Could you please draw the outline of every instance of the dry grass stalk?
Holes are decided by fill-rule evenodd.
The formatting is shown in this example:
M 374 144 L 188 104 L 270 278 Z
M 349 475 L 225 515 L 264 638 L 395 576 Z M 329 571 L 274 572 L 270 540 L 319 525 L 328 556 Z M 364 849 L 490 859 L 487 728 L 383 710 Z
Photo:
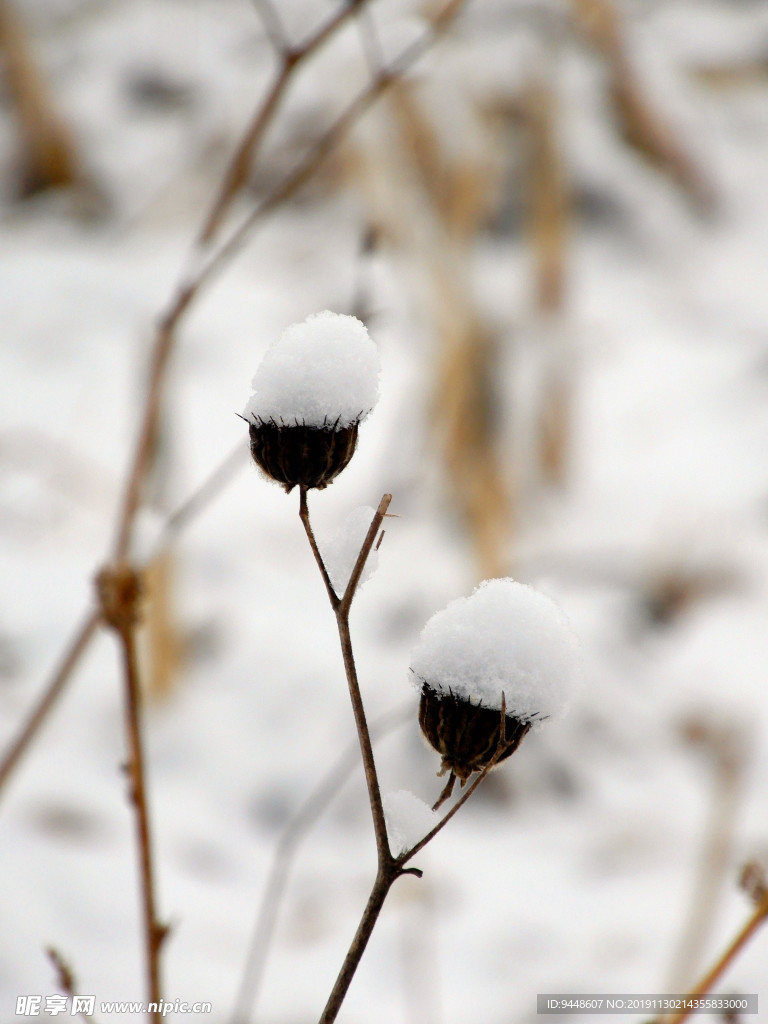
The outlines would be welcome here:
M 169 548 L 151 561 L 144 571 L 143 576 L 146 593 L 146 604 L 143 618 L 142 641 L 142 651 L 146 665 L 144 676 L 147 695 L 151 698 L 166 698 L 172 691 L 183 660 L 183 641 L 178 629 L 174 608 L 175 555 Z
M 684 191 L 696 209 L 703 214 L 711 212 L 715 203 L 714 190 L 704 171 L 680 141 L 677 129 L 670 125 L 648 99 L 631 61 L 619 17 L 612 0 L 571 0 L 576 19 L 583 32 L 605 62 L 609 76 L 608 89 L 618 125 L 627 143 Z
M 716 723 L 697 717 L 680 724 L 684 740 L 705 758 L 711 771 L 712 789 L 708 816 L 704 831 L 698 866 L 694 878 L 692 903 L 685 920 L 665 991 L 680 992 L 700 967 L 702 956 L 713 928 L 721 896 L 732 862 L 736 821 L 749 753 L 743 730 L 732 725 Z
M 768 894 L 766 894 L 734 938 L 717 958 L 712 966 L 695 987 L 687 992 L 686 999 L 692 1000 L 710 993 L 741 951 L 768 920 Z M 665 1024 L 683 1024 L 692 1014 L 692 1009 L 687 1008 L 665 1019 Z
M 470 279 L 470 244 L 489 214 L 498 192 L 498 181 L 489 174 L 492 163 L 468 147 L 449 152 L 416 86 L 402 81 L 391 92 L 387 121 L 354 152 L 354 167 L 381 233 L 399 248 L 416 271 L 412 278 L 420 289 L 419 298 L 435 333 L 437 360 L 431 416 L 454 502 L 468 528 L 481 578 L 502 575 L 507 571 L 507 550 L 513 513 L 511 488 L 498 453 L 498 420 L 493 386 L 496 370 L 494 339 L 475 302 Z
M 136 645 L 136 632 L 144 590 L 143 578 L 124 560 L 100 571 L 95 582 L 103 623 L 114 632 L 120 648 L 125 692 L 125 721 L 129 756 L 126 769 L 129 786 L 129 797 L 134 810 L 139 865 L 147 989 L 147 1004 L 154 1004 L 155 1010 L 147 1010 L 148 1020 L 153 1024 L 159 1024 L 161 1013 L 157 1008 L 161 999 L 160 952 L 168 930 L 160 921 L 157 914 L 157 906 L 152 834 L 149 815 L 143 738 L 141 686 Z
M 50 188 L 73 186 L 82 182 L 82 173 L 73 135 L 56 110 L 51 92 L 35 59 L 28 33 L 11 0 L 0 0 L 0 52 L 3 56 L 5 79 L 11 101 L 15 110 L 22 149 L 21 165 L 18 186 L 22 198 Z
M 572 384 L 562 333 L 555 328 L 564 312 L 566 290 L 568 225 L 570 209 L 566 172 L 558 137 L 557 98 L 551 83 L 540 81 L 530 87 L 524 99 L 525 121 L 529 143 L 527 182 L 528 231 L 534 260 L 536 311 L 549 328 L 539 340 L 548 349 L 540 353 L 541 371 L 535 429 L 535 463 L 540 479 L 547 483 L 562 484 L 566 473 L 571 430 Z

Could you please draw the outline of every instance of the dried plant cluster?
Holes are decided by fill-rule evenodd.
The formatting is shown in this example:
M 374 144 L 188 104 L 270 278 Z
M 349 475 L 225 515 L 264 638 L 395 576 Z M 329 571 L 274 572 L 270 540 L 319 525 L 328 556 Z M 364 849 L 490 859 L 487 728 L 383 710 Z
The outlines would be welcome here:
M 357 360 L 368 335 L 359 319 L 320 313 L 324 341 L 349 338 L 345 351 L 294 360 L 271 374 L 266 405 L 256 376 L 255 394 L 244 410 L 252 458 L 263 473 L 289 492 L 299 490 L 299 517 L 335 617 L 357 735 L 352 747 L 309 796 L 281 844 L 235 1010 L 238 1024 L 250 1019 L 289 859 L 307 828 L 343 779 L 363 760 L 378 867 L 366 907 L 319 1020 L 335 1021 L 391 889 L 402 875 L 422 876 L 413 861 L 464 805 L 491 770 L 516 751 L 527 734 L 560 711 L 578 671 L 572 637 L 551 601 L 503 577 L 518 491 L 506 474 L 495 427 L 501 412 L 494 388 L 499 359 L 492 326 L 480 311 L 470 283 L 469 256 L 473 240 L 492 216 L 496 198 L 481 170 L 445 143 L 421 90 L 407 76 L 414 64 L 457 19 L 465 0 L 430 6 L 423 33 L 387 63 L 365 17 L 367 0 L 341 1 L 321 26 L 299 44 L 288 37 L 277 4 L 261 0 L 256 5 L 275 52 L 276 71 L 227 166 L 196 238 L 193 254 L 158 322 L 150 362 L 149 383 L 117 517 L 114 542 L 96 576 L 95 596 L 42 693 L 0 761 L 0 794 L 37 737 L 100 627 L 108 628 L 117 642 L 122 680 L 129 797 L 135 825 L 147 1002 L 158 1006 L 164 994 L 162 954 L 170 933 L 159 906 L 143 729 L 144 684 L 136 636 L 156 579 L 167 580 L 167 558 L 173 539 L 229 480 L 231 457 L 169 520 L 154 555 L 143 562 L 132 555 L 140 510 L 157 460 L 159 427 L 178 329 L 198 299 L 265 219 L 313 178 L 343 141 L 342 173 L 356 178 L 377 231 L 407 255 L 422 251 L 426 272 L 420 299 L 440 339 L 433 420 L 453 498 L 469 528 L 477 563 L 492 581 L 427 624 L 410 670 L 418 692 L 418 723 L 439 759 L 435 774 L 449 776 L 432 809 L 436 811 L 453 797 L 457 778 L 463 793 L 421 836 L 398 846 L 393 842 L 374 756 L 375 723 L 369 722 L 361 695 L 350 628 L 350 611 L 373 551 L 378 549 L 392 496 L 384 495 L 340 578 L 321 554 L 309 515 L 308 492 L 325 490 L 352 463 L 362 422 L 375 404 L 370 362 Z M 524 177 L 526 228 L 535 265 L 534 304 L 551 331 L 541 359 L 534 460 L 540 479 L 561 484 L 566 475 L 571 401 L 567 353 L 556 326 L 568 300 L 567 233 L 572 199 L 557 130 L 557 98 L 549 82 L 533 82 L 504 110 L 485 110 L 483 117 L 524 131 L 529 159 Z M 371 74 L 331 126 L 316 137 L 304 156 L 255 200 L 245 194 L 262 157 L 262 144 L 294 79 L 324 45 L 354 23 L 365 33 Z M 646 99 L 628 56 L 619 18 L 610 0 L 571 0 L 571 30 L 584 36 L 606 67 L 610 102 L 627 143 L 670 178 L 701 212 L 713 205 L 711 185 L 659 113 Z M 18 107 L 25 140 L 23 192 L 85 182 L 72 139 L 55 115 L 11 0 L 0 0 L 0 48 L 6 51 L 10 91 Z M 755 910 L 693 992 L 705 994 L 768 916 L 768 893 L 759 865 L 743 878 Z M 378 139 L 366 150 L 348 132 L 384 94 L 391 100 L 385 119 L 394 141 Z M 48 951 L 64 992 L 76 990 L 74 975 L 60 953 Z M 733 782 L 734 762 L 723 757 L 722 774 Z M 422 218 L 408 217 L 414 203 L 422 208 Z M 412 182 L 409 197 L 400 188 L 401 178 Z

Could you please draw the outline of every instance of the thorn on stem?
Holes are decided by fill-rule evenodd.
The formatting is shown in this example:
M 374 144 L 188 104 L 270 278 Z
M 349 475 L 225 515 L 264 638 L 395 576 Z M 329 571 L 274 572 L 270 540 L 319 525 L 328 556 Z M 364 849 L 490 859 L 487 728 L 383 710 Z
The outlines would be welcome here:
M 451 770 L 448 781 L 435 804 L 433 805 L 432 810 L 435 811 L 439 809 L 445 801 L 449 799 L 452 794 L 456 779 L 456 775 Z

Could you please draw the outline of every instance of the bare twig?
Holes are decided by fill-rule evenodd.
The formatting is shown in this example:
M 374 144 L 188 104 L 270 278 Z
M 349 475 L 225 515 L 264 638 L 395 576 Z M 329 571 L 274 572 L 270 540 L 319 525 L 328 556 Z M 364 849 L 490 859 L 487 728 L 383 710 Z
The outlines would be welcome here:
M 229 207 L 247 180 L 250 170 L 254 164 L 259 147 L 293 76 L 299 67 L 327 41 L 365 4 L 366 0 L 354 0 L 350 3 L 342 3 L 333 15 L 303 43 L 295 47 L 290 45 L 276 10 L 269 0 L 256 0 L 266 30 L 279 55 L 280 61 L 279 68 L 270 88 L 258 107 L 226 171 L 216 199 L 198 237 L 197 246 L 203 247 L 209 244 L 219 229 Z
M 89 612 L 74 635 L 56 671 L 17 736 L 11 743 L 0 764 L 0 795 L 3 791 L 5 786 L 21 758 L 44 723 L 69 679 L 94 636 L 100 623 L 100 613 L 95 609 Z
M 318 140 L 303 160 L 255 208 L 208 259 L 193 274 L 184 288 L 191 293 L 190 298 L 231 260 L 248 238 L 256 225 L 264 216 L 293 195 L 312 175 L 349 129 L 395 81 L 400 79 L 447 29 L 465 5 L 468 0 L 449 0 L 421 36 L 403 50 L 389 66 L 381 70 L 358 94 L 334 123 Z
M 76 981 L 71 967 L 56 948 L 48 947 L 45 951 L 56 973 L 56 984 L 65 994 L 74 1000 L 79 986 Z M 88 1024 L 94 1024 L 95 1018 L 84 1010 L 79 1010 L 78 1015 Z M 72 1011 L 74 1014 L 74 1005 Z
M 232 1019 L 232 1024 L 245 1024 L 253 1013 L 280 904 L 286 887 L 294 856 L 302 842 L 359 763 L 359 749 L 356 740 L 338 759 L 305 800 L 283 833 L 276 847 L 258 914 Z M 412 701 L 407 705 L 382 716 L 370 725 L 372 737 L 381 737 L 405 723 L 412 713 Z
M 159 954 L 168 929 L 157 918 L 150 821 L 146 791 L 141 721 L 141 696 L 135 639 L 135 629 L 138 617 L 138 606 L 141 595 L 141 581 L 137 573 L 125 562 L 102 571 L 96 580 L 104 621 L 115 633 L 120 644 L 125 688 L 125 711 L 129 757 L 127 768 L 131 799 L 135 812 L 140 868 L 142 906 L 148 1000 L 157 1007 L 161 997 Z M 160 1010 L 148 1011 L 148 1019 L 156 1024 L 161 1018 Z
M 363 568 L 373 546 L 391 500 L 391 495 L 384 495 L 374 516 L 342 598 L 337 597 L 320 554 L 309 519 L 306 496 L 306 488 L 302 487 L 300 501 L 300 517 L 325 584 L 331 606 L 336 617 L 345 669 L 358 735 L 373 818 L 379 864 L 387 864 L 393 861 L 389 848 L 379 785 L 374 761 L 371 741 L 359 687 L 349 628 L 349 614 L 352 602 Z
M 213 469 L 205 479 L 176 509 L 166 520 L 154 551 L 152 557 L 162 554 L 178 535 L 221 493 L 237 474 L 247 463 L 247 446 L 240 441 L 235 448 Z
M 729 945 L 717 959 L 715 963 L 694 988 L 687 994 L 686 999 L 692 1000 L 705 995 L 712 989 L 742 949 L 765 922 L 768 917 L 768 893 Z M 685 1009 L 666 1019 L 666 1024 L 683 1024 L 691 1014 L 692 1009 Z

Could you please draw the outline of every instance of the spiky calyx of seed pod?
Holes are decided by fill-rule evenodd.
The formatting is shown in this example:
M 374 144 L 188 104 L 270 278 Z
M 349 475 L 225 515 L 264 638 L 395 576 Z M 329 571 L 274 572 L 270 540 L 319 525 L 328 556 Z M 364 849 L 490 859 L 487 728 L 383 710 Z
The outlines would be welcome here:
M 250 450 L 255 462 L 268 476 L 283 486 L 288 493 L 297 485 L 310 489 L 322 489 L 328 486 L 349 463 L 356 449 L 358 434 L 358 423 L 345 427 L 319 427 L 300 424 L 289 426 L 262 421 L 249 424 Z
M 519 719 L 512 714 L 504 715 L 504 736 L 502 740 L 500 711 L 449 693 L 444 694 L 424 684 L 422 688 L 419 709 L 419 724 L 426 739 L 441 756 L 440 776 L 449 773 L 448 783 L 436 807 L 451 795 L 455 779 L 459 779 L 462 786 L 473 773 L 483 771 L 492 763 L 499 763 L 511 755 L 531 728 L 532 722 Z

